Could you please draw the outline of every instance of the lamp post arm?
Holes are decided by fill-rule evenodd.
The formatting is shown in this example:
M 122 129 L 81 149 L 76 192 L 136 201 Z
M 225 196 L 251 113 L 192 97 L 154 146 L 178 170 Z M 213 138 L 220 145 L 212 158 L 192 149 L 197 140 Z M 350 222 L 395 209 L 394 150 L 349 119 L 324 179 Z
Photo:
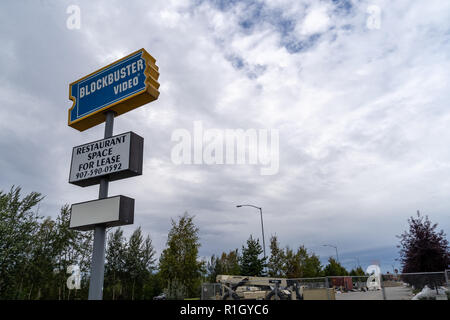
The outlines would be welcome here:
M 237 207 L 249 206 L 260 210 L 263 208 L 252 205 L 248 204 L 244 204 L 242 205 L 238 205 Z

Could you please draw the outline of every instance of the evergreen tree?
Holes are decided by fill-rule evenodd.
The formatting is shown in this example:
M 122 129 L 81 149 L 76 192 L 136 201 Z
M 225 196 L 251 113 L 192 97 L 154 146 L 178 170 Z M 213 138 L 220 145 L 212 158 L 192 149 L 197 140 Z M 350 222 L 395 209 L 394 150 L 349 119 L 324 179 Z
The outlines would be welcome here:
M 303 276 L 301 250 L 299 250 L 295 252 L 291 249 L 288 247 L 285 248 L 284 259 L 284 264 L 283 272 L 285 277 L 290 278 L 300 278 Z
M 362 277 L 354 278 L 353 277 L 353 281 L 363 282 L 367 281 L 366 273 L 364 271 L 361 267 L 362 266 L 359 266 L 355 269 L 353 269 L 351 270 L 349 275 L 352 276 L 360 276 Z
M 284 252 L 279 246 L 279 244 L 278 239 L 276 235 L 273 235 L 270 239 L 270 245 L 271 255 L 269 259 L 268 266 L 268 270 L 269 276 L 274 277 L 280 277 L 284 275 L 283 269 L 285 268 L 285 262 L 286 258 Z
M 361 266 L 359 266 L 355 269 L 352 269 L 350 272 L 350 276 L 364 276 L 366 275 L 364 271 Z
M 304 270 L 303 275 L 305 277 L 322 277 L 324 273 L 323 272 L 321 263 L 319 257 L 312 253 L 313 254 L 308 254 L 305 260 Z
M 338 262 L 332 257 L 330 257 L 328 261 L 328 265 L 326 267 L 325 265 L 324 272 L 325 276 L 348 276 L 348 271 Z
M 258 258 L 263 253 L 263 249 L 259 243 L 259 240 L 254 240 L 250 234 L 250 238 L 247 241 L 247 247 L 242 246 L 242 255 L 240 258 L 240 270 L 242 275 L 253 276 L 260 276 L 264 275 L 263 270 L 265 266 L 265 258 Z
M 288 247 L 287 246 L 284 250 L 279 247 L 277 236 L 273 236 L 271 239 L 271 256 L 269 260 L 269 275 L 276 277 L 298 278 L 307 277 L 319 277 L 323 276 L 323 272 L 319 257 L 312 253 L 310 254 L 306 248 L 303 245 L 298 248 L 296 252 Z

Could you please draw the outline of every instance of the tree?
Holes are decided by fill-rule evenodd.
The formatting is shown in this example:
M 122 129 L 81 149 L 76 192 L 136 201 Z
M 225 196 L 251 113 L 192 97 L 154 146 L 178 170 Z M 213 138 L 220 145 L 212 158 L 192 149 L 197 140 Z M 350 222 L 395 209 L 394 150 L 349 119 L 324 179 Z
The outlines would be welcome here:
M 277 236 L 273 235 L 270 239 L 270 245 L 271 255 L 268 262 L 268 272 L 271 277 L 279 277 L 283 276 L 283 271 L 285 260 L 285 255 L 283 249 L 280 248 Z
M 356 269 L 352 269 L 349 274 L 350 276 L 357 277 L 352 279 L 352 280 L 358 282 L 366 282 L 367 280 L 366 274 L 360 265 Z
M 325 265 L 324 272 L 325 276 L 348 276 L 348 271 L 338 262 L 332 257 L 330 257 L 328 261 L 328 265 L 326 267 Z
M 364 271 L 361 266 L 359 266 L 355 269 L 352 269 L 350 272 L 350 276 L 364 276 L 366 275 Z
M 151 240 L 148 235 L 145 241 L 143 239 L 141 227 L 138 227 L 131 236 L 126 247 L 124 254 L 124 270 L 126 274 L 126 278 L 128 283 L 129 296 L 133 301 L 136 297 L 136 292 L 140 294 L 141 299 L 142 297 L 144 282 L 147 280 L 153 269 L 153 264 L 155 260 L 153 257 L 155 253 Z
M 313 254 L 308 254 L 305 260 L 305 263 L 303 276 L 306 277 L 322 277 L 323 275 L 322 265 L 321 265 L 319 257 L 312 253 Z
M 125 239 L 123 235 L 123 231 L 119 226 L 113 233 L 109 234 L 107 245 L 106 255 L 105 274 L 105 289 L 104 296 L 110 296 L 112 300 L 116 300 L 118 296 L 122 294 L 123 277 L 125 273 L 124 264 L 124 258 L 126 246 Z
M 71 291 L 67 289 L 67 268 L 71 265 L 78 265 L 80 268 L 82 279 L 83 296 L 86 296 L 88 292 L 87 288 L 87 284 L 89 280 L 90 266 L 90 260 L 92 252 L 93 240 L 93 231 L 83 232 L 70 229 L 70 219 L 71 213 L 69 205 L 65 204 L 62 208 L 55 222 L 56 232 L 54 243 L 54 248 L 56 252 L 55 263 L 55 279 L 58 290 L 57 299 L 61 300 L 70 299 Z M 75 290 L 74 294 L 77 294 L 77 290 Z
M 222 267 L 220 259 L 213 254 L 210 259 L 206 264 L 207 276 L 206 280 L 209 282 L 214 283 L 216 280 L 217 275 L 222 274 L 223 274 L 223 267 Z
M 152 243 L 151 237 L 147 235 L 142 248 L 141 255 L 142 258 L 141 263 L 143 272 L 142 273 L 143 279 L 142 277 L 141 291 L 141 295 L 143 300 L 148 292 L 153 296 L 155 295 L 155 289 L 159 292 L 159 278 L 155 278 L 153 272 L 156 268 L 155 261 L 156 263 L 156 258 L 154 258 L 156 252 Z
M 284 262 L 283 266 L 284 275 L 288 278 L 316 277 L 322 276 L 321 264 L 319 259 L 320 258 L 313 254 L 309 254 L 306 248 L 302 244 L 297 250 L 294 254 L 294 251 L 288 247 L 286 247 L 283 257 L 284 257 Z
M 22 292 L 27 295 L 21 299 L 29 298 L 28 299 L 45 297 L 49 297 L 55 294 L 55 284 L 53 272 L 57 254 L 55 243 L 57 239 L 56 235 L 57 231 L 55 222 L 51 218 L 46 218 L 40 225 L 38 230 L 35 235 L 32 244 L 33 248 L 30 256 L 28 272 L 23 275 L 26 289 L 24 288 L 27 292 Z
M 135 230 L 129 240 L 125 251 L 124 258 L 124 268 L 128 279 L 131 286 L 131 300 L 134 300 L 134 296 L 136 284 L 136 281 L 141 274 L 146 270 L 142 263 L 142 259 L 141 248 L 143 244 L 143 240 L 142 233 L 140 227 Z
M 200 294 L 201 275 L 204 271 L 204 261 L 198 261 L 198 250 L 200 246 L 199 238 L 198 234 L 199 230 L 192 221 L 194 217 L 185 212 L 183 216 L 179 217 L 178 223 L 171 218 L 172 229 L 169 232 L 166 247 L 161 254 L 159 262 L 159 270 L 161 278 L 169 289 L 174 292 L 183 292 L 176 296 L 196 296 Z
M 269 260 L 269 275 L 276 277 L 298 278 L 307 277 L 320 277 L 323 275 L 322 268 L 319 257 L 313 253 L 309 253 L 307 249 L 303 245 L 298 248 L 296 252 L 288 247 L 287 246 L 284 250 L 279 247 L 277 236 L 272 236 L 270 240 L 271 256 Z
M 158 282 L 152 273 L 155 268 L 154 261 L 155 250 L 150 237 L 143 238 L 141 227 L 138 227 L 127 241 L 123 234 L 123 230 L 119 228 L 109 235 L 106 253 L 105 276 L 104 296 L 113 300 L 120 299 L 131 299 L 129 300 L 142 299 L 155 295 L 155 291 L 159 291 Z
M 29 272 L 30 264 L 30 259 L 33 250 L 34 238 L 40 227 L 39 223 L 42 218 L 38 215 L 37 210 L 33 210 L 43 198 L 41 194 L 36 192 L 32 192 L 24 197 L 21 197 L 21 188 L 13 186 L 7 194 L 0 190 L 0 297 L 12 299 L 19 298 L 25 298 L 22 294 L 25 280 L 24 276 Z
M 214 255 L 212 255 L 210 259 L 207 263 L 207 274 L 208 272 L 207 281 L 210 282 L 215 282 L 217 275 L 223 274 L 228 275 L 240 275 L 240 270 L 238 249 L 234 249 L 236 250 L 231 250 L 228 254 L 224 252 L 222 254 L 219 258 Z
M 241 272 L 239 262 L 240 257 L 237 249 L 233 250 L 231 250 L 228 254 L 224 253 L 222 253 L 221 259 L 221 263 L 223 267 L 223 271 L 221 271 L 225 274 L 232 275 L 240 275 Z
M 0 190 L 0 299 L 74 299 L 87 296 L 87 286 L 83 286 L 83 281 L 87 280 L 90 267 L 90 255 L 92 248 L 92 232 L 80 232 L 69 229 L 70 215 L 70 209 L 68 205 L 62 207 L 56 221 L 49 218 L 44 219 L 38 214 L 39 208 L 39 203 L 43 198 L 40 193 L 32 192 L 22 198 L 21 193 L 21 188 L 13 186 L 7 194 Z M 68 266 L 74 264 L 79 265 L 82 276 L 82 290 L 69 291 L 66 286 L 68 275 L 66 271 Z
M 447 240 L 444 231 L 436 231 L 437 224 L 432 224 L 428 216 L 422 217 L 417 210 L 417 218 L 412 217 L 408 218 L 409 230 L 398 236 L 401 244 L 396 247 L 400 248 L 400 258 L 403 273 L 426 272 L 444 271 L 448 266 L 450 262 L 450 254 Z M 403 279 L 416 287 L 421 288 L 426 284 L 432 287 L 438 285 L 437 277 L 413 276 Z
M 398 236 L 400 239 L 400 245 L 396 247 L 400 248 L 400 255 L 403 273 L 420 272 L 426 272 L 441 271 L 446 270 L 450 261 L 450 255 L 448 245 L 444 231 L 436 232 L 437 224 L 432 225 L 427 215 L 423 218 L 417 210 L 417 218 L 412 217 L 408 218 L 409 230 Z
M 284 259 L 285 259 L 284 264 L 283 272 L 285 277 L 290 278 L 298 278 L 302 277 L 303 273 L 302 272 L 299 252 L 296 252 L 288 247 L 285 248 Z
M 247 247 L 242 246 L 242 255 L 240 258 L 240 267 L 242 275 L 253 276 L 263 276 L 263 270 L 265 266 L 265 258 L 258 258 L 264 252 L 258 240 L 254 240 L 250 234 L 250 238 L 247 241 Z

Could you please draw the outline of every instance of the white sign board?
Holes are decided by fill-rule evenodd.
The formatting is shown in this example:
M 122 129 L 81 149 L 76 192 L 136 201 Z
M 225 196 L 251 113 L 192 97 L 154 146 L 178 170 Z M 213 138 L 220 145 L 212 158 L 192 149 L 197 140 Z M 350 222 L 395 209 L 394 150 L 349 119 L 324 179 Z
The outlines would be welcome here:
M 71 208 L 70 229 L 87 230 L 93 229 L 96 224 L 104 224 L 109 227 L 130 224 L 132 224 L 134 219 L 134 199 L 123 196 L 116 196 L 108 198 L 73 204 Z
M 78 146 L 73 148 L 69 182 L 83 187 L 99 183 L 101 177 L 107 175 L 110 181 L 125 178 L 142 174 L 143 138 L 131 132 L 130 132 Z

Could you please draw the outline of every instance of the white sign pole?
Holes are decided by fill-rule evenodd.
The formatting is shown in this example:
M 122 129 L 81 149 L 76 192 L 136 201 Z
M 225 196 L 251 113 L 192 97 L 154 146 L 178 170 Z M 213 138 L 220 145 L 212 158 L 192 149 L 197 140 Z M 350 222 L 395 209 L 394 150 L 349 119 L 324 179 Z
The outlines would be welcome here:
M 88 300 L 102 300 L 103 292 L 104 273 L 105 255 L 106 231 L 106 226 L 101 224 L 102 225 L 96 225 L 94 231 L 94 241 L 91 268 L 91 274 Z M 114 111 L 107 111 L 106 114 L 105 130 L 104 139 L 112 137 L 113 131 L 114 118 L 115 114 Z M 103 199 L 108 197 L 108 183 L 109 181 L 107 177 L 103 177 L 100 181 L 99 194 L 99 199 Z

